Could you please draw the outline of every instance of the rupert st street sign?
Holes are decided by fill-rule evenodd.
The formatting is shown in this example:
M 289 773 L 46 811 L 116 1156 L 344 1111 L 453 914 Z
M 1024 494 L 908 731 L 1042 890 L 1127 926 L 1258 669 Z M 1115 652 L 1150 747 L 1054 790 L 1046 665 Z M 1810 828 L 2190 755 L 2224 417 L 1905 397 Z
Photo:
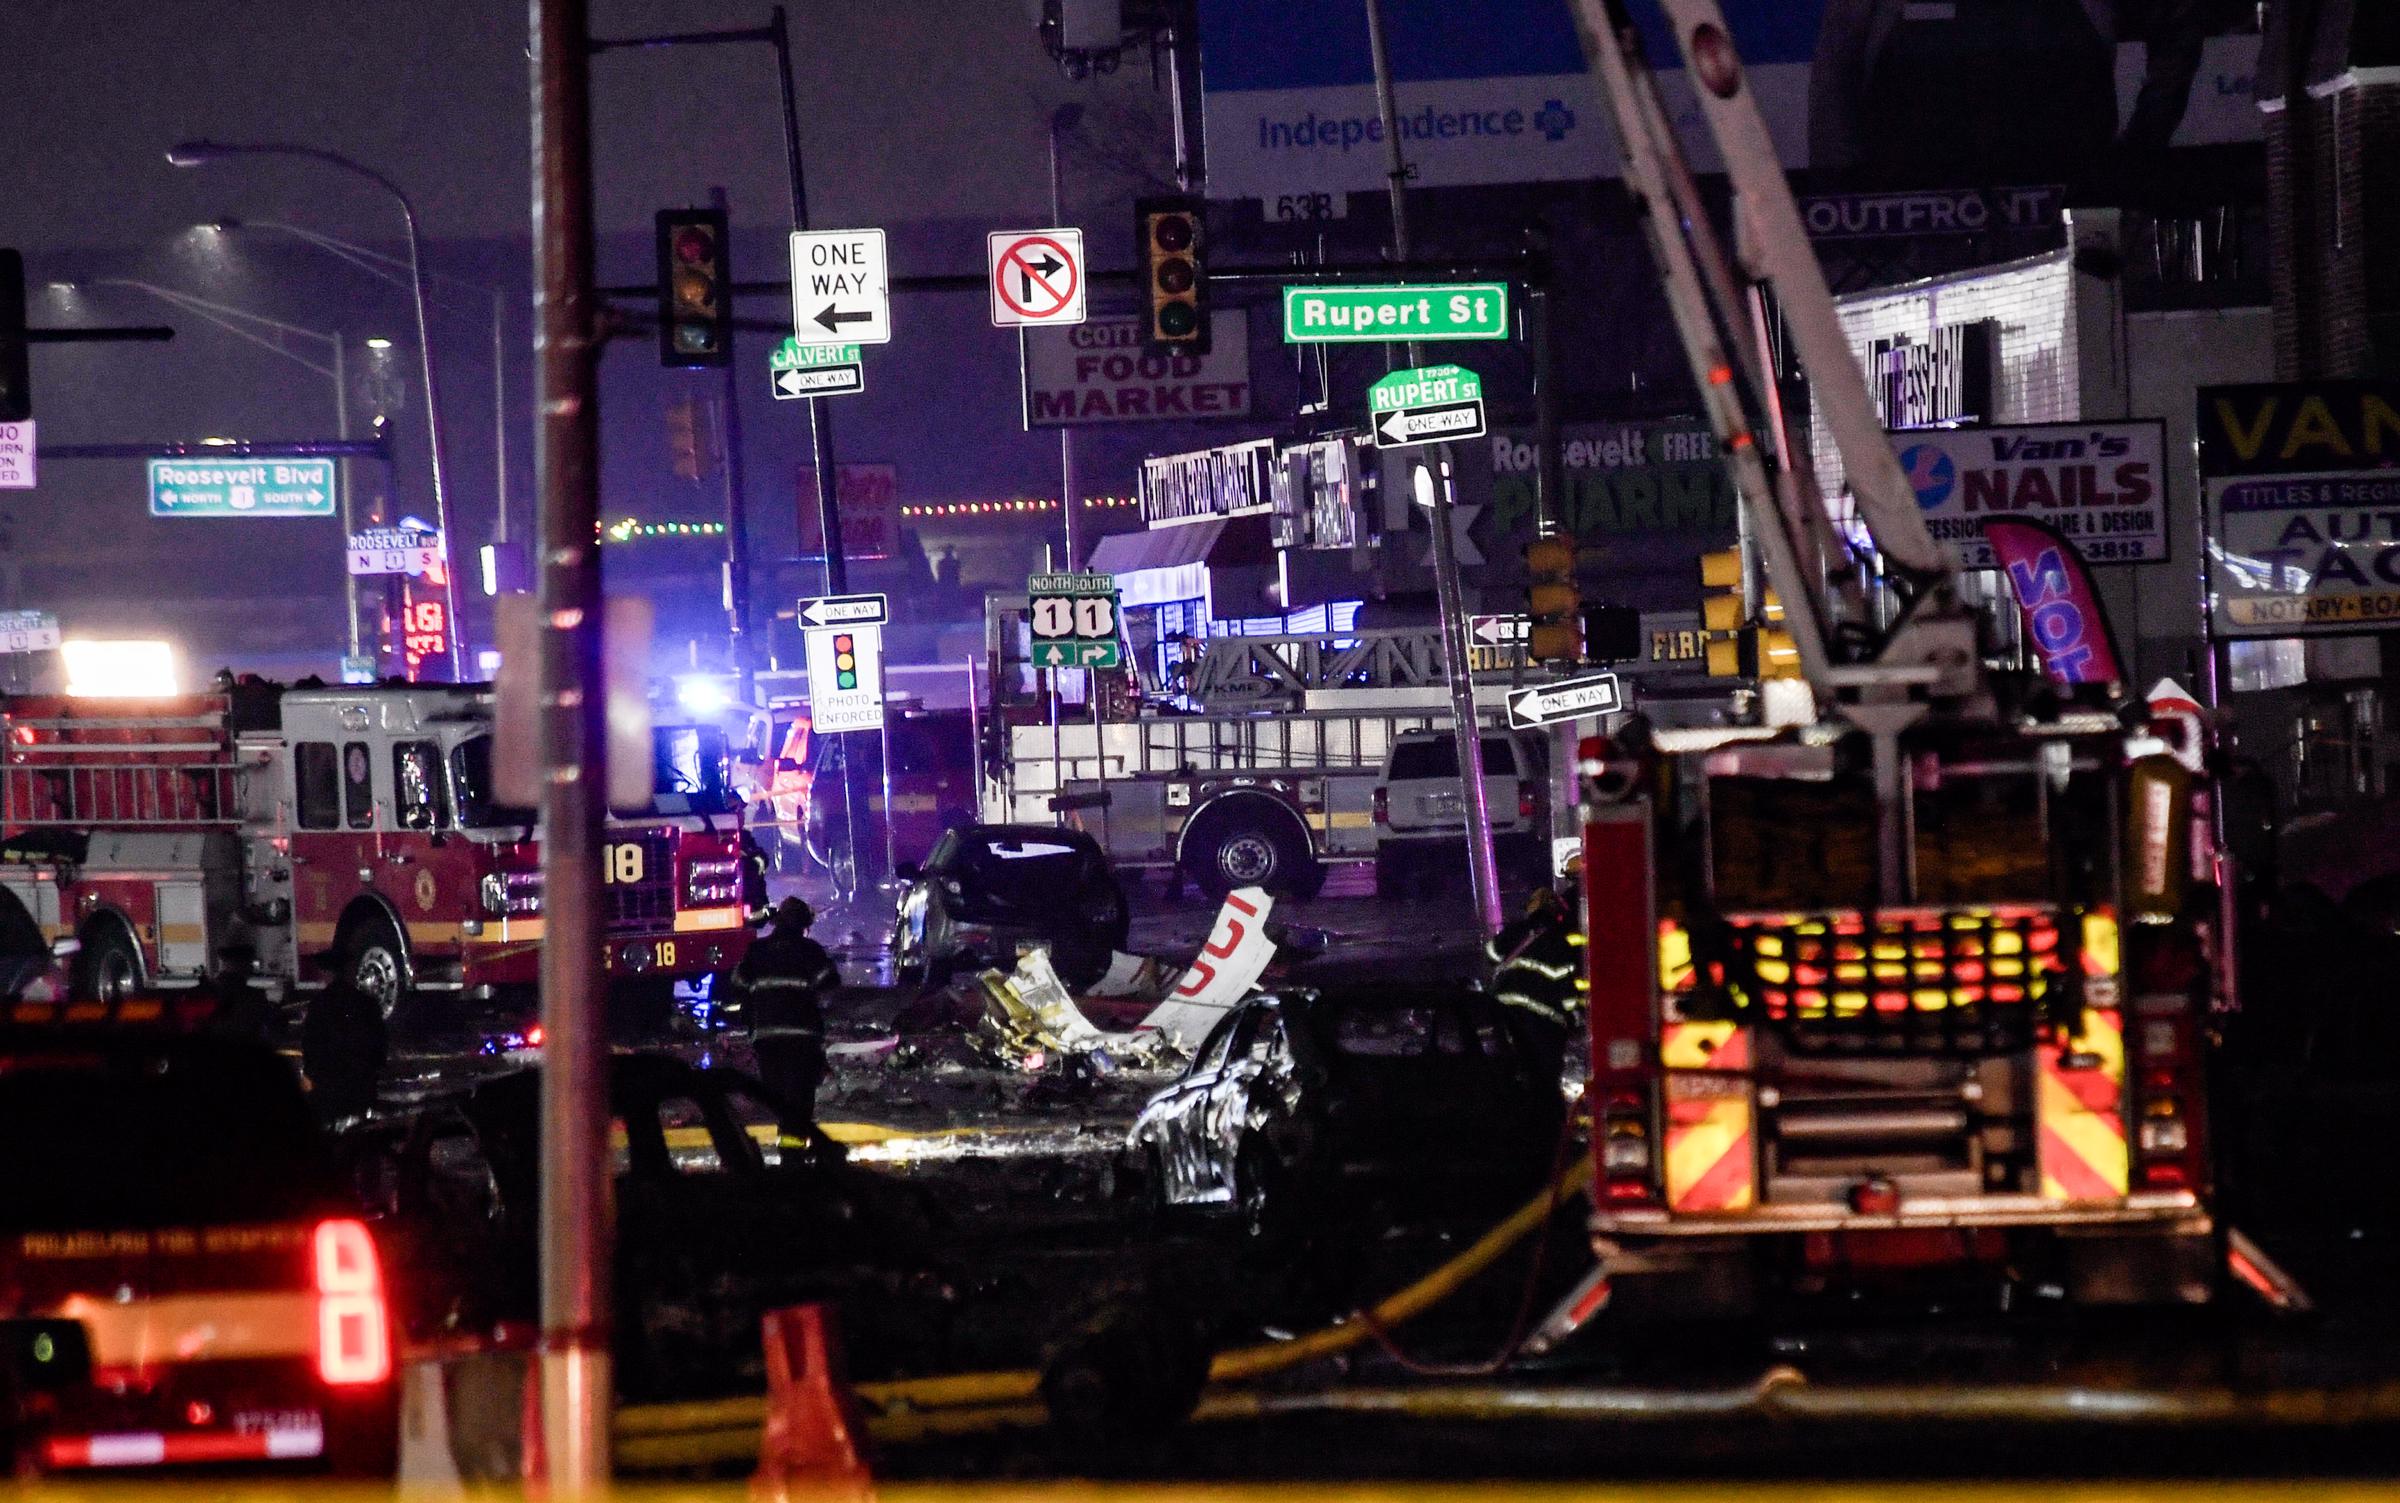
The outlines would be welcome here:
M 1388 448 L 1478 437 L 1485 433 L 1485 414 L 1479 375 L 1453 364 L 1397 371 L 1375 383 L 1369 390 L 1372 428 L 1378 444 Z
M 1284 336 L 1288 343 L 1471 340 L 1509 338 L 1508 287 L 1504 282 L 1379 286 L 1287 286 L 1283 290 Z

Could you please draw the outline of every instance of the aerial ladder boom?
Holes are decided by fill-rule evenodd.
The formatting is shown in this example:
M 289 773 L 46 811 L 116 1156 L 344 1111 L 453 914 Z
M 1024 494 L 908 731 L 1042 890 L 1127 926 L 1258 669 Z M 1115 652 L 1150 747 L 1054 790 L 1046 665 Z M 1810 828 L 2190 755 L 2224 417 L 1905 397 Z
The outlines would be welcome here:
M 1973 619 L 1956 597 L 1956 558 L 1931 535 L 1876 414 L 1716 0 L 1660 0 L 1735 192 L 1738 256 L 1729 256 L 1706 212 L 1695 178 L 1622 0 L 1573 0 L 1588 55 L 1610 109 L 1625 167 L 1706 412 L 1733 474 L 1766 581 L 1778 596 L 1806 678 L 1820 701 L 1884 740 L 1935 704 L 1979 711 L 1987 706 Z M 1764 337 L 1761 292 L 1772 292 L 1815 402 L 1825 417 L 1897 608 L 1879 621 L 1861 565 L 1832 523 L 1804 450 L 1784 428 Z

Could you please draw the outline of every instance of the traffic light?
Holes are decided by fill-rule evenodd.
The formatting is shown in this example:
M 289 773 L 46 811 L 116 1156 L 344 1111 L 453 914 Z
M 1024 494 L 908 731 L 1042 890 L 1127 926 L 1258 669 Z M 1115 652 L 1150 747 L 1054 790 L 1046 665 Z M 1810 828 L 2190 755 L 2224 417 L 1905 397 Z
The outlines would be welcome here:
M 1700 561 L 1703 593 L 1701 614 L 1705 643 L 1705 668 L 1710 677 L 1729 678 L 1750 676 L 1744 669 L 1748 614 L 1744 602 L 1744 558 L 1738 549 L 1704 554 Z
M 1633 607 L 1611 604 L 1592 604 L 1584 607 L 1582 613 L 1583 650 L 1586 660 L 1603 663 L 1629 662 L 1642 657 L 1641 614 Z
M 1137 256 L 1146 293 L 1142 340 L 1149 344 L 1174 346 L 1205 354 L 1210 346 L 1205 255 L 1207 236 L 1203 201 L 1195 197 L 1173 196 L 1137 200 Z
M 724 367 L 732 362 L 731 286 L 727 218 L 721 209 L 661 210 L 656 215 L 661 360 L 664 366 L 675 368 Z
M 23 262 L 19 250 L 0 249 L 0 422 L 15 423 L 32 418 Z
M 835 673 L 835 688 L 842 690 L 855 690 L 859 685 L 854 637 L 849 632 L 835 635 L 833 640 Z
M 1727 550 L 1702 556 L 1702 625 L 1705 637 L 1706 671 L 1710 676 L 1729 678 L 1799 678 L 1801 673 L 1796 641 L 1782 626 L 1785 618 L 1782 602 L 1772 589 L 1763 591 L 1755 618 L 1746 608 L 1744 598 L 1744 560 L 1739 550 Z
M 1569 538 L 1555 534 L 1535 538 L 1524 550 L 1528 571 L 1529 656 L 1534 662 L 1578 661 L 1583 653 L 1581 602 L 1575 575 L 1575 546 Z

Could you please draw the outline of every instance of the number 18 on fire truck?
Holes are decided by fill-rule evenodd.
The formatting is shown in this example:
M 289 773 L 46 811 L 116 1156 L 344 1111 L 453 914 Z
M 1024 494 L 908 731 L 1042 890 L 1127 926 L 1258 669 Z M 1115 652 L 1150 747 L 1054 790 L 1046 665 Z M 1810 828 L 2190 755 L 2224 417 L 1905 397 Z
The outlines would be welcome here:
M 137 702 L 20 697 L 0 705 L 0 884 L 52 938 L 78 939 L 73 985 L 86 998 L 197 984 L 213 975 L 229 946 L 250 947 L 260 976 L 292 993 L 345 977 L 390 1011 L 411 993 L 531 1004 L 543 934 L 542 885 L 534 812 L 497 805 L 492 795 L 493 695 L 487 685 L 389 685 L 329 688 L 244 684 L 222 693 Z M 602 851 L 608 975 L 636 1006 L 663 1016 L 674 982 L 728 972 L 745 951 L 738 796 L 728 788 L 724 736 L 713 727 L 661 726 L 654 731 L 654 798 L 646 813 L 612 820 Z

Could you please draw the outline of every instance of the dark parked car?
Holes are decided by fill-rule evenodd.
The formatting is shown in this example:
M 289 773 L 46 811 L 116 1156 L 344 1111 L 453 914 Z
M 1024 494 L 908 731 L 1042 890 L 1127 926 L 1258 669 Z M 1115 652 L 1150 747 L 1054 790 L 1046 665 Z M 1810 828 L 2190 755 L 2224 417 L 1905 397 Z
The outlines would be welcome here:
M 892 1328 L 894 1302 L 870 1297 L 899 1290 L 911 1257 L 928 1245 L 923 1201 L 909 1188 L 880 1182 L 813 1144 L 807 1127 L 787 1131 L 778 1104 L 751 1078 L 658 1055 L 622 1054 L 611 1059 L 612 1144 L 616 1171 L 619 1384 L 628 1395 L 687 1397 L 760 1386 L 759 1317 L 765 1310 L 807 1299 L 835 1299 L 854 1330 L 853 1352 L 887 1359 L 918 1353 Z M 383 1140 L 354 1143 L 354 1172 L 381 1215 L 403 1330 L 415 1336 L 533 1319 L 537 1310 L 539 1073 L 529 1070 L 496 1078 L 450 1103 L 431 1106 Z
M 980 825 L 951 830 L 938 840 L 921 870 L 903 865 L 900 875 L 909 884 L 900 897 L 892 947 L 895 965 L 906 975 L 936 985 L 958 970 L 1013 966 L 1019 943 L 1047 943 L 1059 978 L 1073 988 L 1097 980 L 1128 936 L 1129 910 L 1125 892 L 1094 839 L 1082 831 L 1044 826 Z
M 1559 1079 L 1522 1059 L 1495 1000 L 1465 987 L 1391 985 L 1254 995 L 1233 1009 L 1207 1036 L 1181 1079 L 1149 1100 L 1129 1136 L 1162 1207 L 1236 1213 L 1254 1234 L 1289 1229 L 1299 1216 L 1380 1199 L 1451 1208 L 1478 1206 L 1539 1184 L 1554 1156 L 1563 1110 Z

